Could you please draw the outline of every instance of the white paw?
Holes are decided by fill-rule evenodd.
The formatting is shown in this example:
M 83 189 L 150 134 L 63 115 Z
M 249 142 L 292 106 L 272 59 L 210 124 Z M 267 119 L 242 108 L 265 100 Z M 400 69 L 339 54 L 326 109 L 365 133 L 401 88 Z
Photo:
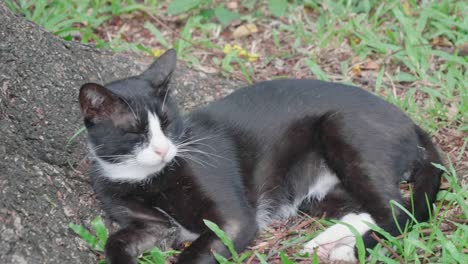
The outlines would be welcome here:
M 316 252 L 319 259 L 323 261 L 335 261 L 356 262 L 357 260 L 355 256 L 354 249 L 356 241 L 355 237 L 348 227 L 339 223 L 327 228 L 327 229 L 305 245 L 303 251 L 312 255 Z M 348 214 L 340 220 L 351 225 L 362 235 L 370 228 L 363 222 L 373 222 L 373 219 L 367 214 L 364 213 L 360 214 Z
M 316 251 L 317 253 L 317 257 L 321 260 L 327 260 L 329 257 L 330 250 L 334 248 L 335 247 L 335 243 L 329 243 L 317 244 L 319 243 L 315 239 L 310 241 L 304 246 L 303 253 L 308 253 L 312 256 Z
M 332 249 L 329 255 L 329 260 L 332 261 L 338 261 L 353 262 L 353 263 L 357 262 L 357 260 L 355 256 L 354 245 L 353 246 L 349 245 L 341 245 Z

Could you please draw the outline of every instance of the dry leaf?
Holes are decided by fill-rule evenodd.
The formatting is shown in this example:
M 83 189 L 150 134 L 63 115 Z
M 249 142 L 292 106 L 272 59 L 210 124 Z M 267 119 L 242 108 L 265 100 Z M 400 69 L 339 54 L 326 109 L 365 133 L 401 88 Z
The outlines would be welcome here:
M 446 190 L 450 188 L 450 183 L 445 180 L 444 179 L 441 183 L 440 188 L 442 190 Z
M 361 59 L 359 58 L 361 57 L 356 56 L 351 59 L 351 64 L 355 64 L 359 63 Z
M 404 1 L 403 4 L 403 10 L 406 15 L 411 16 L 412 14 L 410 3 L 408 1 Z
M 203 72 L 210 74 L 216 73 L 219 71 L 216 68 L 208 66 L 197 65 L 193 65 L 194 68 Z
M 236 38 L 240 38 L 248 36 L 258 32 L 258 30 L 255 24 L 249 23 L 248 24 L 244 24 L 236 28 L 233 33 L 233 37 Z
M 238 3 L 234 1 L 231 1 L 227 3 L 226 6 L 226 7 L 232 11 L 233 11 L 237 10 L 239 5 L 238 4 Z
M 361 69 L 366 70 L 377 70 L 379 69 L 379 65 L 374 61 L 370 59 L 366 59 L 366 61 L 362 64 Z
M 452 47 L 452 44 L 447 38 L 443 37 L 435 37 L 431 42 L 432 46 L 447 47 Z
M 459 56 L 465 57 L 463 56 L 468 56 L 468 42 L 466 42 L 458 46 L 459 52 Z

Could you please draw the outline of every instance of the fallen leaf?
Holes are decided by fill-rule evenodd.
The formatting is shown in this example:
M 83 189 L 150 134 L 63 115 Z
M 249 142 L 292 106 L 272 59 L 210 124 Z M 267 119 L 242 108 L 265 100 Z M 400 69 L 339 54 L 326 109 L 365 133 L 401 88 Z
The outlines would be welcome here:
M 411 16 L 412 14 L 410 3 L 408 1 L 404 1 L 403 4 L 403 10 L 406 15 Z
M 379 69 L 379 65 L 374 61 L 370 59 L 366 59 L 366 61 L 361 65 L 361 69 L 366 70 L 377 70 Z
M 226 6 L 226 7 L 232 11 L 234 11 L 238 9 L 238 3 L 234 1 L 231 1 L 227 3 Z
M 468 56 L 468 42 L 466 42 L 458 46 L 459 52 L 459 56 L 465 57 L 463 56 Z
M 357 77 L 361 76 L 361 72 L 362 73 L 360 65 L 355 65 L 357 66 L 352 67 L 351 73 L 352 71 L 353 76 L 359 76 Z
M 164 50 L 159 49 L 155 49 L 152 51 L 152 55 L 157 58 L 160 56 L 164 53 Z
M 236 28 L 233 33 L 233 37 L 236 38 L 240 38 L 248 36 L 258 32 L 258 29 L 255 24 L 249 23 L 248 24 L 244 24 Z
M 445 180 L 443 180 L 440 185 L 440 189 L 442 190 L 446 190 L 450 188 L 450 183 Z
M 432 46 L 446 47 L 450 47 L 454 46 L 452 44 L 447 38 L 443 37 L 437 37 L 433 39 L 432 40 L 431 42 Z

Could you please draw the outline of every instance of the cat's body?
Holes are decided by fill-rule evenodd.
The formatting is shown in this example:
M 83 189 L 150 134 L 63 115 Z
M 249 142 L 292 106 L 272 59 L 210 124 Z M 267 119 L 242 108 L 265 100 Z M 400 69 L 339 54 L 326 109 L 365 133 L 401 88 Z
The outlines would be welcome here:
M 369 229 L 362 221 L 375 223 L 396 235 L 389 200 L 402 201 L 398 186 L 401 180 L 415 181 L 415 215 L 418 220 L 427 219 L 426 193 L 430 202 L 434 201 L 440 179 L 440 171 L 431 166 L 431 162 L 440 163 L 436 150 L 426 135 L 397 108 L 363 90 L 352 86 L 308 80 L 283 80 L 264 82 L 240 89 L 223 99 L 212 103 L 182 118 L 178 116 L 174 105 L 167 96 L 167 82 L 175 64 L 175 55 L 169 51 L 141 76 L 111 83 L 104 87 L 93 84 L 83 86 L 79 96 L 88 129 L 94 168 L 97 172 L 92 175 L 94 188 L 106 212 L 122 225 L 122 229 L 111 236 L 106 247 L 107 258 L 112 263 L 132 263 L 137 255 L 154 244 L 157 239 L 151 232 L 153 224 L 164 223 L 181 226 L 180 240 L 193 240 L 193 244 L 181 254 L 178 263 L 214 263 L 211 250 L 227 255 L 226 249 L 211 231 L 203 224 L 203 219 L 214 221 L 229 234 L 238 250 L 244 249 L 253 239 L 259 227 L 263 227 L 273 220 L 294 215 L 298 208 L 312 215 L 326 214 L 353 225 L 363 234 Z M 354 258 L 354 240 L 336 244 L 329 249 L 330 238 L 348 240 L 349 232 L 337 224 L 306 245 L 305 250 L 311 252 L 317 247 L 321 258 L 350 260 Z M 371 247 L 376 243 L 367 233 L 364 237 L 366 246 Z M 399 223 L 403 225 L 408 217 L 397 209 Z M 149 154 L 150 148 L 158 155 Z

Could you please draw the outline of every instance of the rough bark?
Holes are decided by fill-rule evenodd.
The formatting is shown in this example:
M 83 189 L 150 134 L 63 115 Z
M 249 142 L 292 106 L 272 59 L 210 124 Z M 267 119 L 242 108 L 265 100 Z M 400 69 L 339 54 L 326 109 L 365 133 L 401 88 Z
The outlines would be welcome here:
M 0 263 L 94 263 L 96 257 L 68 227 L 71 222 L 88 225 L 91 220 L 100 213 L 86 175 L 86 151 L 83 134 L 67 146 L 69 139 L 82 125 L 77 99 L 78 90 L 81 84 L 90 81 L 103 83 L 140 72 L 151 61 L 132 55 L 115 54 L 89 46 L 61 40 L 32 22 L 10 12 L 0 0 L 0 185 Z M 186 110 L 227 94 L 235 84 L 217 77 L 194 71 L 179 66 L 171 88 L 174 94 L 179 100 L 182 109 Z M 168 230 L 161 243 L 169 243 L 174 236 Z

